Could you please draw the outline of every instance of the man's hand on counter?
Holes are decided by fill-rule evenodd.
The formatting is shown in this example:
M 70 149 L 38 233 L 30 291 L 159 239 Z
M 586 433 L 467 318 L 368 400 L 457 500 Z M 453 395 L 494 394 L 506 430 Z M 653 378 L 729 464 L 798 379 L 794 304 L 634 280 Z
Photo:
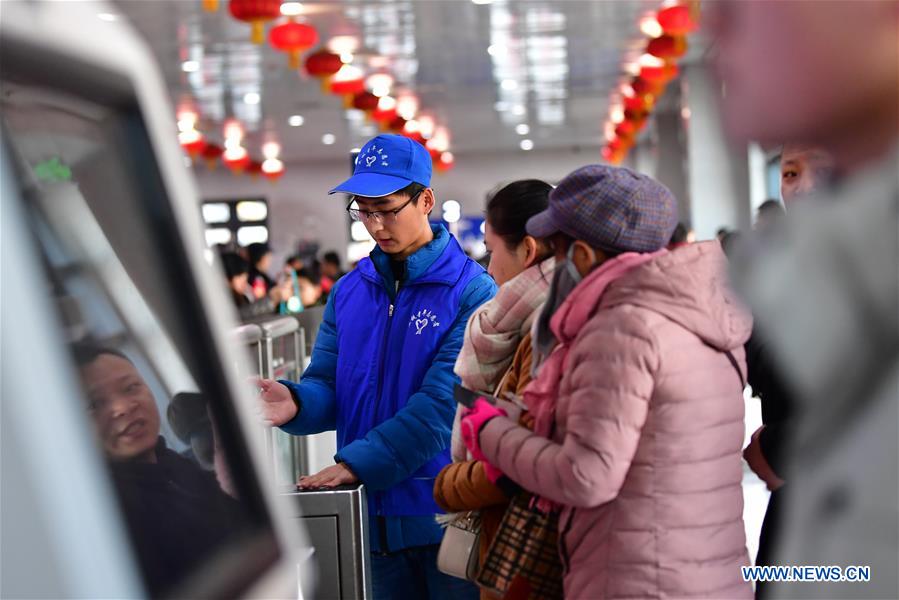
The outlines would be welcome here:
M 358 480 L 357 476 L 343 462 L 335 465 L 328 467 L 316 474 L 308 476 L 304 476 L 300 478 L 298 484 L 301 489 L 332 488 L 337 486 L 356 483 Z
M 259 388 L 259 396 L 257 404 L 258 413 L 263 423 L 269 426 L 279 426 L 293 419 L 298 414 L 298 407 L 287 387 L 278 382 L 261 378 L 254 378 L 253 382 Z

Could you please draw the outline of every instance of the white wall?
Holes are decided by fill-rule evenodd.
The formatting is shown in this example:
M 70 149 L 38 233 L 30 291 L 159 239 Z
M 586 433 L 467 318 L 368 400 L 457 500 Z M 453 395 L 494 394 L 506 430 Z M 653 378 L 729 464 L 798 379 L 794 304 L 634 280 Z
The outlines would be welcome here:
M 327 196 L 327 191 L 350 175 L 349 158 L 345 161 L 310 164 L 290 164 L 281 180 L 273 184 L 263 178 L 254 179 L 247 176 L 235 176 L 222 167 L 212 172 L 201 165 L 195 171 L 202 198 L 206 200 L 264 196 L 269 202 L 270 243 L 274 249 L 277 266 L 299 240 L 318 240 L 323 251 L 334 249 L 343 254 L 349 242 L 344 195 Z M 590 149 L 546 152 L 517 150 L 500 155 L 457 155 L 455 168 L 447 173 L 435 173 L 432 180 L 438 203 L 453 199 L 461 203 L 463 215 L 477 215 L 483 212 L 487 193 L 499 184 L 525 178 L 539 178 L 554 183 L 578 167 L 599 161 L 599 145 Z
M 747 230 L 750 223 L 750 198 L 749 161 L 746 148 L 736 148 L 726 140 L 719 116 L 718 101 L 721 94 L 720 85 L 714 80 L 706 67 L 701 65 L 687 65 L 684 75 L 684 105 L 689 108 L 690 116 L 685 122 L 687 137 L 687 157 L 688 193 L 693 227 L 699 240 L 714 239 L 720 227 Z
M 195 169 L 201 198 L 205 200 L 263 197 L 267 199 L 270 212 L 269 216 L 270 244 L 274 252 L 273 270 L 283 264 L 283 259 L 291 253 L 299 240 L 320 241 L 322 251 L 335 250 L 342 254 L 346 249 L 348 238 L 343 200 L 343 196 L 328 197 L 327 190 L 347 176 L 349 159 L 343 164 L 326 163 L 314 165 L 290 165 L 285 174 L 279 181 L 273 183 L 262 177 L 235 176 L 222 166 L 211 172 L 203 165 Z

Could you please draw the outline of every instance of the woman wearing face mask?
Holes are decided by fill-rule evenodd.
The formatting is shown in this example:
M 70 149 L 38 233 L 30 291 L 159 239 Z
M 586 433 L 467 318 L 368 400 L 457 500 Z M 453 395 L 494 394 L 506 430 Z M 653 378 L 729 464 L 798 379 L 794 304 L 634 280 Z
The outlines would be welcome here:
M 462 419 L 462 436 L 472 453 L 540 497 L 539 508 L 559 511 L 560 555 L 565 569 L 565 598 L 664 597 L 706 596 L 751 598 L 751 585 L 741 579 L 740 567 L 749 564 L 742 518 L 742 472 L 744 344 L 750 333 L 751 317 L 730 297 L 725 276 L 725 259 L 718 242 L 698 243 L 671 253 L 664 249 L 677 222 L 676 201 L 668 190 L 650 178 L 622 168 L 594 165 L 575 170 L 551 193 L 549 210 L 529 220 L 528 232 L 542 237 L 557 234 L 556 259 L 560 260 L 547 308 L 536 325 L 535 352 L 546 356 L 537 377 L 525 391 L 525 403 L 535 417 L 535 431 L 527 430 L 481 399 Z
M 531 326 L 546 296 L 552 276 L 554 261 L 549 248 L 543 241 L 527 234 L 525 226 L 529 218 L 547 209 L 551 185 L 539 180 L 520 180 L 505 186 L 489 200 L 486 212 L 485 241 L 491 254 L 488 271 L 501 287 L 496 296 L 474 313 L 468 323 L 463 347 L 456 362 L 455 371 L 465 387 L 507 399 L 510 411 L 520 412 L 520 398 L 524 388 L 530 382 Z M 484 464 L 469 458 L 458 431 L 460 414 L 458 412 L 453 431 L 452 453 L 454 462 L 443 469 L 435 483 L 435 500 L 447 512 L 460 512 L 481 509 L 482 533 L 480 543 L 480 554 L 482 559 L 503 516 L 509 498 L 487 477 Z M 482 598 L 492 597 L 482 590 Z

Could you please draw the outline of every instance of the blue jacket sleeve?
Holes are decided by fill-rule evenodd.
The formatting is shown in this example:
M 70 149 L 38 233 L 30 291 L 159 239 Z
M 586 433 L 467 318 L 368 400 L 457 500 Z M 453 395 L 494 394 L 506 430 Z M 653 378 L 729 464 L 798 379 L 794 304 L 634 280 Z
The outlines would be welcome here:
M 391 418 L 374 428 L 364 437 L 349 444 L 337 453 L 336 460 L 347 464 L 365 485 L 374 490 L 386 489 L 406 479 L 449 445 L 455 408 L 453 397 L 453 386 L 459 380 L 454 371 L 454 366 L 463 342 L 467 321 L 476 308 L 493 297 L 497 288 L 492 278 L 485 273 L 470 282 L 462 296 L 459 313 L 426 374 L 421 387 L 409 400 L 407 404 Z
M 305 370 L 299 383 L 283 380 L 279 382 L 287 386 L 298 402 L 300 409 L 295 418 L 281 426 L 282 431 L 295 435 L 308 435 L 336 429 L 336 401 L 337 335 L 334 303 L 340 282 L 338 281 L 332 290 L 327 302 L 312 354 L 310 366 Z

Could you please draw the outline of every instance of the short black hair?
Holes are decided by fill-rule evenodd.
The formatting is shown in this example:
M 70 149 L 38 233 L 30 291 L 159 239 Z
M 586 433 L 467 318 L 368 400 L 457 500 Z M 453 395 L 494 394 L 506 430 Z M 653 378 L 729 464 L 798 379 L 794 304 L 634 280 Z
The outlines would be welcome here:
M 272 251 L 267 243 L 256 242 L 248 245 L 246 248 L 248 255 L 250 264 L 254 267 L 263 259 L 265 255 L 269 254 Z
M 229 281 L 237 276 L 248 273 L 249 267 L 248 262 L 236 253 L 232 252 L 225 252 L 221 254 L 223 266 L 226 276 Z
M 321 284 L 321 276 L 320 272 L 316 269 L 312 268 L 303 268 L 297 272 L 297 278 L 302 278 L 306 279 L 312 283 L 312 284 L 317 286 Z
M 416 197 L 413 203 L 417 205 L 418 199 L 417 195 L 428 187 L 416 182 L 412 182 L 407 186 L 396 193 L 398 193 L 406 196 L 410 198 Z
M 329 263 L 335 266 L 340 267 L 341 263 L 339 256 L 336 251 L 329 251 L 324 254 L 323 259 L 323 263 Z
M 133 361 L 120 351 L 115 349 L 97 344 L 91 341 L 83 341 L 72 344 L 71 348 L 77 365 L 80 368 L 86 367 L 96 361 L 101 355 L 110 355 L 122 358 L 133 365 Z

